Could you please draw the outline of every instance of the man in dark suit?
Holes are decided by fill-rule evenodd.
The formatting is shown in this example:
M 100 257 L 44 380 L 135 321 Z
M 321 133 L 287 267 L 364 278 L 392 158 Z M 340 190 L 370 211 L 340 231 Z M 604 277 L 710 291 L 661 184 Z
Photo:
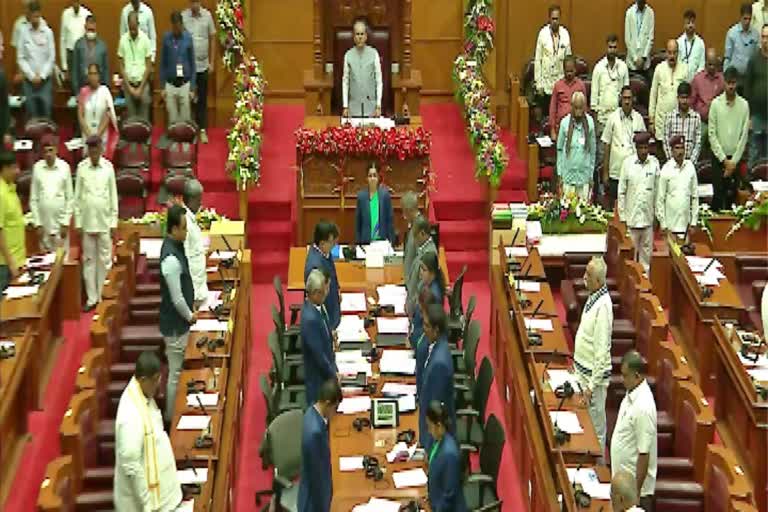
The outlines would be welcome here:
M 355 225 L 355 240 L 358 245 L 363 245 L 379 240 L 389 240 L 394 246 L 395 240 L 394 217 L 390 193 L 386 186 L 380 185 L 380 176 L 375 164 L 371 163 L 367 175 L 368 187 L 357 194 Z
M 329 291 L 325 300 L 325 305 L 331 331 L 334 333 L 340 322 L 340 307 L 341 295 L 335 265 L 331 256 L 331 252 L 338 240 L 339 232 L 336 225 L 322 219 L 315 227 L 312 247 L 308 251 L 305 263 L 304 275 L 305 283 L 312 269 L 327 270 L 331 277 Z
M 298 512 L 330 512 L 333 492 L 332 483 L 332 472 L 328 424 L 342 399 L 341 387 L 336 379 L 331 379 L 324 382 L 320 388 L 317 400 L 304 414 L 301 451 L 302 457 L 301 473 L 298 498 Z
M 324 302 L 327 291 L 326 280 L 321 270 L 315 269 L 310 272 L 306 282 L 306 291 L 307 297 L 302 309 L 300 327 L 305 376 L 305 383 L 307 404 L 310 405 L 315 402 L 322 383 L 329 379 L 336 378 L 337 371 L 336 367 L 332 333 Z
M 419 399 L 419 440 L 428 453 L 433 443 L 433 439 L 429 432 L 426 419 L 426 412 L 431 402 L 436 401 L 442 403 L 446 408 L 451 425 L 455 425 L 454 386 L 454 371 L 450 348 L 447 339 L 447 318 L 442 306 L 438 304 L 432 304 L 427 307 L 427 314 L 424 319 L 424 332 L 430 344 L 423 374 Z
M 418 306 L 418 298 L 420 290 L 420 270 L 421 260 L 424 254 L 431 252 L 437 254 L 437 249 L 431 236 L 431 228 L 429 222 L 426 217 L 420 215 L 415 220 L 413 224 L 412 233 L 416 249 L 414 258 L 408 273 L 405 277 L 405 284 L 407 291 L 407 300 L 406 305 L 411 316 L 412 316 Z

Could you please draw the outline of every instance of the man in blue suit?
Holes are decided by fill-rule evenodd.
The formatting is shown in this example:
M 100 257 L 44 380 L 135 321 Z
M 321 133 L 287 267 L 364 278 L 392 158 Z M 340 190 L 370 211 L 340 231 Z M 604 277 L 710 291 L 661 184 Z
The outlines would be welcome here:
M 310 405 L 315 402 L 322 383 L 337 376 L 337 371 L 332 333 L 324 302 L 327 291 L 325 276 L 320 270 L 315 269 L 310 272 L 306 282 L 306 289 L 307 297 L 302 309 L 300 327 L 305 377 L 305 384 L 307 404 Z
M 447 339 L 447 317 L 441 304 L 431 304 L 426 309 L 427 313 L 424 319 L 424 333 L 430 344 L 423 373 L 419 398 L 419 438 L 422 445 L 428 452 L 432 448 L 433 439 L 429 432 L 426 419 L 426 413 L 432 400 L 444 404 L 452 425 L 455 425 L 454 384 L 454 369 L 450 350 Z
M 333 492 L 332 483 L 332 472 L 328 425 L 342 399 L 342 392 L 338 382 L 335 378 L 323 382 L 319 390 L 318 399 L 304 414 L 301 451 L 302 460 L 298 499 L 298 512 L 330 512 Z
M 390 193 L 387 187 L 380 185 L 380 176 L 375 164 L 371 163 L 367 175 L 368 187 L 358 193 L 357 198 L 355 225 L 355 240 L 358 245 L 368 244 L 373 241 L 382 240 L 389 240 L 394 246 L 395 240 L 394 216 Z
M 335 265 L 331 256 L 331 252 L 338 240 L 339 232 L 336 225 L 322 219 L 315 227 L 314 234 L 314 244 L 309 248 L 305 262 L 304 277 L 306 282 L 312 269 L 326 270 L 330 275 L 330 287 L 325 302 L 325 306 L 329 319 L 329 324 L 333 334 L 340 323 L 340 307 L 341 295 Z

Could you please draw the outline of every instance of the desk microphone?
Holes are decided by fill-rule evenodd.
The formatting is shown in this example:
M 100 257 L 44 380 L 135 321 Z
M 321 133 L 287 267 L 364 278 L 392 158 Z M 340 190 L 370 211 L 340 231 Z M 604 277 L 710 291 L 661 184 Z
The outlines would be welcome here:
M 511 242 L 511 246 L 514 247 L 515 242 L 519 234 L 520 230 L 519 226 L 516 230 Z
M 231 291 L 233 285 L 227 281 L 222 270 L 222 265 L 218 265 L 218 271 L 220 276 L 222 280 L 222 290 L 224 295 L 228 295 Z
M 556 419 L 553 426 L 555 445 L 560 446 L 570 441 L 570 434 L 560 429 L 558 425 Z M 566 398 L 564 395 L 560 400 L 556 412 L 560 412 L 562 408 L 564 402 Z
M 204 415 L 208 416 L 208 413 L 203 404 L 200 398 L 200 395 L 196 393 L 195 397 L 198 404 Z
M 535 318 L 539 310 L 543 304 L 543 299 L 540 299 L 540 300 L 536 307 L 531 315 L 531 318 Z
M 194 475 L 197 476 L 198 476 L 196 469 L 192 463 L 192 462 L 189 457 L 189 455 L 185 455 L 185 460 L 186 466 L 192 470 Z
M 709 269 L 716 261 L 715 257 L 714 259 L 713 257 L 708 264 L 706 266 L 703 271 L 704 274 L 707 274 L 706 273 Z

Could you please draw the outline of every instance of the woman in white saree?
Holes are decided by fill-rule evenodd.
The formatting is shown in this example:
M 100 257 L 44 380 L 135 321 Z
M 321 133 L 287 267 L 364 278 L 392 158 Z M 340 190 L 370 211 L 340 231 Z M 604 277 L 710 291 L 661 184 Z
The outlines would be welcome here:
M 90 135 L 97 135 L 102 137 L 105 158 L 112 159 L 118 136 L 117 122 L 112 94 L 107 86 L 100 83 L 100 70 L 97 64 L 93 63 L 88 66 L 88 84 L 81 89 L 78 99 L 79 122 L 83 139 L 87 139 Z

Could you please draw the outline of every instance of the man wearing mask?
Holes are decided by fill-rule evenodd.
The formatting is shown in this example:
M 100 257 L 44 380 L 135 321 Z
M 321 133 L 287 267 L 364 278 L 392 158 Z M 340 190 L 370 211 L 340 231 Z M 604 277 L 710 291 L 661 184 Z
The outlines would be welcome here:
M 381 61 L 378 51 L 371 46 L 367 45 L 368 25 L 364 20 L 360 19 L 353 24 L 354 46 L 345 53 L 343 66 L 342 87 L 343 117 L 379 117 L 381 113 L 381 107 L 383 83 L 382 78 Z
M 650 56 L 653 46 L 655 27 L 655 19 L 654 10 L 647 4 L 646 0 L 636 0 L 636 2 L 627 9 L 625 16 L 625 39 L 627 50 L 627 64 L 630 70 L 637 71 L 642 73 L 646 71 L 650 68 Z
M 749 147 L 749 157 L 748 161 L 749 169 L 752 169 L 757 162 L 768 156 L 768 148 L 766 148 L 766 137 L 768 133 L 768 84 L 768 25 L 761 27 L 760 36 L 760 49 L 754 53 L 747 67 L 745 78 L 745 97 L 749 104 L 751 115 L 751 137 Z
M 97 64 L 100 71 L 100 80 L 103 85 L 108 85 L 110 76 L 109 63 L 106 44 L 98 35 L 95 16 L 91 15 L 87 17 L 85 24 L 85 34 L 75 44 L 72 54 L 72 64 L 70 74 L 70 78 L 73 89 L 73 95 L 77 96 L 82 88 L 88 83 L 88 69 L 91 64 Z
M 57 141 L 54 135 L 45 135 L 41 142 L 44 153 L 44 158 L 34 164 L 29 203 L 32 219 L 32 223 L 37 229 L 41 247 L 45 250 L 50 252 L 59 247 L 64 247 L 67 254 L 69 247 L 69 229 L 72 211 L 73 191 L 70 166 L 67 162 L 57 156 Z
M 680 54 L 680 60 L 687 65 L 688 73 L 685 81 L 690 82 L 696 74 L 704 68 L 705 64 L 705 45 L 703 40 L 696 32 L 696 12 L 689 8 L 684 14 L 684 32 L 678 37 L 677 41 Z
M 664 149 L 661 143 L 665 138 L 666 117 L 677 106 L 677 93 L 678 87 L 685 79 L 687 75 L 687 65 L 678 61 L 678 46 L 676 40 L 668 40 L 666 47 L 666 60 L 658 64 L 654 72 L 650 93 L 649 108 L 649 116 L 650 130 L 654 135 L 660 150 Z
M 686 143 L 685 148 L 685 158 L 691 161 L 694 165 L 698 162 L 701 151 L 702 139 L 701 133 L 702 131 L 700 115 L 690 107 L 690 102 L 691 86 L 686 82 L 682 82 L 678 87 L 677 93 L 678 103 L 678 107 L 668 114 L 666 120 L 665 132 L 668 138 L 664 140 L 664 147 L 666 158 L 668 159 L 672 158 L 671 149 L 669 144 L 669 140 L 676 135 L 680 135 L 684 137 Z
M 544 112 L 549 108 L 555 83 L 564 76 L 563 62 L 565 57 L 571 54 L 571 46 L 570 35 L 567 29 L 560 25 L 561 10 L 559 6 L 554 5 L 549 8 L 549 23 L 543 26 L 539 32 L 536 44 L 534 58 L 534 83 L 537 107 Z
M 592 76 L 590 95 L 590 103 L 591 109 L 596 115 L 597 124 L 596 128 L 598 136 L 602 134 L 610 114 L 614 112 L 619 106 L 619 97 L 623 87 L 629 86 L 629 75 L 628 68 L 625 62 L 617 57 L 618 47 L 618 38 L 614 33 L 606 38 L 607 48 L 606 55 L 594 65 Z
M 87 18 L 91 15 L 91 11 L 86 7 L 81 4 L 80 0 L 72 0 L 69 7 L 64 8 L 61 18 L 59 43 L 60 61 L 60 68 L 66 74 L 70 73 L 72 55 L 76 42 L 84 36 L 86 29 L 85 27 Z
M 197 222 L 196 215 L 202 206 L 203 185 L 196 179 L 188 179 L 185 185 L 183 197 L 187 222 L 187 235 L 184 245 L 189 264 L 190 272 L 194 287 L 194 300 L 196 309 L 208 299 L 206 251 L 201 230 Z
M 724 91 L 725 85 L 723 75 L 719 70 L 719 59 L 715 48 L 709 48 L 706 53 L 706 62 L 705 69 L 697 73 L 694 77 L 691 83 L 691 95 L 689 101 L 691 108 L 697 112 L 701 118 L 702 124 L 702 145 L 706 144 L 708 140 L 708 128 L 709 112 L 712 101 Z
M 671 232 L 680 239 L 685 239 L 692 232 L 692 228 L 697 224 L 698 212 L 698 182 L 695 168 L 691 162 L 685 159 L 685 142 L 682 136 L 676 135 L 668 142 L 672 148 L 672 158 L 666 162 L 662 168 L 658 178 L 658 188 L 656 196 L 656 215 L 662 232 Z
M 5 290 L 12 280 L 18 276 L 21 268 L 25 263 L 26 258 L 25 233 L 25 222 L 20 200 L 16 191 L 16 180 L 19 170 L 14 153 L 7 151 L 0 151 L 0 293 Z
M 28 15 L 29 25 L 21 30 L 17 50 L 17 61 L 18 67 L 23 76 L 22 90 L 26 100 L 26 111 L 29 118 L 40 117 L 50 119 L 52 115 L 53 89 L 53 78 L 55 59 L 54 37 L 51 29 L 41 21 L 41 11 L 40 4 L 34 0 L 28 4 Z

